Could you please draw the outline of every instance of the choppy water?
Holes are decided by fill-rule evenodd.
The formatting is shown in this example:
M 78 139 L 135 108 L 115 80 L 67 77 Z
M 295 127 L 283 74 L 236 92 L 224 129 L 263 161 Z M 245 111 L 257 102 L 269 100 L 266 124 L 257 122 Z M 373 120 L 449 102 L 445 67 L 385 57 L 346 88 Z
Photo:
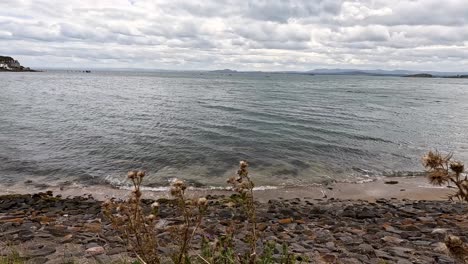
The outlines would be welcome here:
M 468 79 L 433 79 L 386 77 L 321 76 L 271 74 L 159 73 L 90 73 L 45 72 L 41 73 L 0 73 L 0 179 L 7 182 L 15 182 L 42 176 L 51 181 L 71 181 L 87 183 L 118 183 L 129 169 L 145 167 L 150 173 L 147 185 L 166 185 L 168 178 L 179 177 L 204 186 L 221 186 L 229 175 L 233 175 L 239 160 L 246 159 L 251 163 L 251 173 L 259 185 L 305 184 L 331 180 L 359 180 L 407 171 L 421 171 L 420 157 L 427 149 L 453 150 L 460 159 L 468 160 Z

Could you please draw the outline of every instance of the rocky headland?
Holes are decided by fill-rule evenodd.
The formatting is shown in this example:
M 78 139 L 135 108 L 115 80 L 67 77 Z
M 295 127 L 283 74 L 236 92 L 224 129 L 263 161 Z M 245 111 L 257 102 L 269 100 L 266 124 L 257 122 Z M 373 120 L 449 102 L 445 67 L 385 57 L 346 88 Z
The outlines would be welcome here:
M 0 56 L 0 71 L 17 72 L 35 72 L 35 70 L 33 70 L 28 67 L 21 66 L 21 65 L 18 61 L 11 57 L 5 56 Z
M 262 241 L 277 241 L 277 246 L 272 254 L 280 254 L 282 244 L 287 243 L 291 252 L 307 258 L 309 263 L 367 263 L 371 264 L 392 263 L 406 264 L 413 263 L 464 263 L 464 261 L 451 254 L 443 242 L 447 235 L 459 236 L 466 244 L 468 240 L 468 208 L 466 204 L 442 201 L 395 199 L 377 199 L 373 201 L 358 200 L 297 198 L 293 199 L 276 198 L 265 202 L 257 202 L 257 226 Z M 50 192 L 34 194 L 10 195 L 0 196 L 0 257 L 15 251 L 20 258 L 30 263 L 132 263 L 118 261 L 135 259 L 101 212 L 102 201 L 97 200 L 90 196 L 69 198 L 54 195 Z M 230 222 L 241 225 L 246 219 L 229 202 L 229 195 L 208 195 L 208 209 L 199 233 L 214 238 L 223 233 Z M 171 199 L 160 198 L 159 219 L 157 224 L 159 231 L 160 253 L 168 253 L 171 249 L 165 246 L 172 238 L 169 231 L 171 227 L 181 220 Z M 240 227 L 236 237 L 246 236 Z M 200 245 L 200 234 L 195 239 L 194 245 Z M 153 201 L 148 199 L 143 201 L 148 207 Z

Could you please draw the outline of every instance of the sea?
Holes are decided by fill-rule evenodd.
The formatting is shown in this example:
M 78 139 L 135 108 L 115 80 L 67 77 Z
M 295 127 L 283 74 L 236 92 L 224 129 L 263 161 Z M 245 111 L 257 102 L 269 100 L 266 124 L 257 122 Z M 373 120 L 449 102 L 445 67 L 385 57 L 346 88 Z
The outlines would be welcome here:
M 144 186 L 156 189 L 165 186 L 175 178 L 183 179 L 196 188 L 224 188 L 228 177 L 235 175 L 240 160 L 248 161 L 250 175 L 258 188 L 275 188 L 279 186 L 302 186 L 340 182 L 366 182 L 382 177 L 394 177 L 420 175 L 424 170 L 420 159 L 428 150 L 438 150 L 445 153 L 452 152 L 457 160 L 468 161 L 468 79 L 283 74 L 277 73 L 155 72 L 93 71 L 89 73 L 70 71 L 47 71 L 28 73 L 0 73 L 0 181 L 4 184 L 37 181 L 44 183 L 125 186 L 127 171 L 135 169 L 147 170 Z

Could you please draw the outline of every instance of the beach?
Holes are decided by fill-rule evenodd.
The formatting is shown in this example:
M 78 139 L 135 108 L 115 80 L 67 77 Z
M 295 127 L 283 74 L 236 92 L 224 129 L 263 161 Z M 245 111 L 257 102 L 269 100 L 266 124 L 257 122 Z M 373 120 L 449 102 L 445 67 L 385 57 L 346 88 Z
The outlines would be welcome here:
M 261 202 L 266 202 L 271 199 L 276 199 L 280 197 L 286 199 L 300 198 L 309 199 L 316 199 L 327 198 L 374 201 L 381 198 L 387 199 L 434 200 L 446 200 L 449 193 L 453 192 L 453 189 L 442 186 L 436 186 L 430 185 L 425 177 L 382 177 L 372 181 L 361 183 L 349 183 L 341 182 L 325 185 L 321 185 L 317 184 L 308 186 L 266 186 L 257 188 L 255 192 L 255 198 Z M 39 178 L 35 181 L 20 182 L 10 185 L 0 184 L 0 195 L 11 194 L 22 194 L 42 192 L 49 190 L 64 197 L 70 197 L 87 195 L 91 195 L 96 199 L 102 201 L 112 197 L 124 199 L 127 197 L 130 187 L 124 187 L 118 188 L 108 185 L 96 185 L 74 184 L 59 182 L 47 184 Z M 195 197 L 200 197 L 208 195 L 230 195 L 232 192 L 223 187 L 215 188 L 189 188 L 188 195 Z M 168 187 L 163 186 L 154 188 L 143 188 L 144 192 L 144 197 L 149 199 L 168 198 L 169 196 Z
M 464 204 L 445 201 L 442 197 L 450 190 L 439 188 L 427 188 L 419 178 L 399 179 L 397 184 L 386 184 L 382 181 L 360 184 L 343 183 L 325 187 L 300 187 L 255 191 L 257 226 L 261 243 L 274 241 L 277 245 L 272 253 L 278 258 L 283 244 L 287 244 L 290 251 L 304 263 L 367 263 L 371 264 L 386 263 L 463 263 L 450 254 L 443 241 L 447 235 L 455 235 L 466 241 L 468 225 L 468 207 Z M 34 263 L 115 263 L 135 260 L 136 256 L 129 250 L 101 212 L 102 200 L 110 197 L 127 198 L 128 190 L 109 189 L 113 192 L 103 192 L 102 188 L 89 186 L 84 188 L 45 188 L 41 194 L 32 189 L 23 189 L 22 193 L 34 192 L 34 194 L 4 194 L 13 190 L 4 189 L 0 201 L 0 255 L 7 255 L 14 251 L 22 259 Z M 208 197 L 208 209 L 194 240 L 193 252 L 198 250 L 202 236 L 214 238 L 224 233 L 229 223 L 236 225 L 236 241 L 239 250 L 243 250 L 241 238 L 249 232 L 243 228 L 246 219 L 240 208 L 229 204 L 231 192 L 216 190 L 188 190 L 188 197 Z M 174 249 L 171 245 L 173 239 L 167 230 L 180 221 L 180 216 L 166 192 L 144 192 L 144 198 L 157 198 L 160 206 L 157 223 L 160 253 L 168 255 Z M 154 202 L 144 199 L 144 207 Z M 324 197 L 322 190 L 327 190 Z

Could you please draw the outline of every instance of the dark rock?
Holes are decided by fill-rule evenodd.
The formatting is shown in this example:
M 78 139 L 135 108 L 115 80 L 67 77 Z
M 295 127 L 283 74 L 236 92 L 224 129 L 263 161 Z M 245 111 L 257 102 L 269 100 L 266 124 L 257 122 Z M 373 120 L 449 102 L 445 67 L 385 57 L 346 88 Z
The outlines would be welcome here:
M 23 255 L 27 258 L 30 258 L 47 256 L 56 252 L 56 251 L 55 247 L 49 246 L 45 246 L 39 245 L 35 248 L 27 250 L 25 254 Z
M 28 264 L 42 264 L 46 263 L 49 259 L 45 257 L 37 257 L 30 259 L 25 263 Z

